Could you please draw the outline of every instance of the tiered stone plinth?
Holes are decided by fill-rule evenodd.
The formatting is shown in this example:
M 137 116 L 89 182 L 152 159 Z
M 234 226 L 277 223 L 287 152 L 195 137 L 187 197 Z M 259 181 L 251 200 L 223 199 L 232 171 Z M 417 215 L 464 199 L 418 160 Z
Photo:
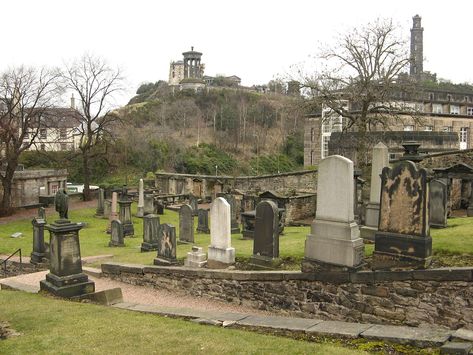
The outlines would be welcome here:
M 184 265 L 188 267 L 200 268 L 205 266 L 207 263 L 207 258 L 206 253 L 203 252 L 203 248 L 199 247 L 193 246 L 192 251 L 187 253 L 187 257 L 185 260 Z
M 93 281 L 89 281 L 88 276 L 82 272 L 79 237 L 79 231 L 83 226 L 76 223 L 72 223 L 68 220 L 59 220 L 54 223 L 45 227 L 50 233 L 50 271 L 46 276 L 45 280 L 40 281 L 40 289 L 51 293 L 57 296 L 68 298 L 94 292 L 95 290 L 95 285 Z

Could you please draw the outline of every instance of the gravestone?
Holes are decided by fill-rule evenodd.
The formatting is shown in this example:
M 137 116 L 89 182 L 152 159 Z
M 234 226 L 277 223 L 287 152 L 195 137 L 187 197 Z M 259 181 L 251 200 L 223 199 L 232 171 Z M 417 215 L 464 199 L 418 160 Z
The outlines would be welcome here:
M 191 206 L 187 204 L 182 205 L 179 211 L 179 242 L 186 243 L 194 243 L 194 223 L 193 210 Z
M 254 239 L 254 235 L 256 216 L 256 210 L 251 210 L 253 211 L 249 211 L 241 213 L 242 235 L 242 239 Z
M 112 202 L 111 200 L 107 199 L 104 202 L 104 212 L 102 218 L 105 219 L 109 219 L 110 217 Z
M 111 211 L 109 216 L 109 220 L 107 228 L 107 233 L 110 234 L 111 232 L 111 222 L 118 219 L 117 208 L 117 203 L 118 193 L 116 192 L 112 192 Z
M 448 199 L 447 192 L 447 184 L 444 182 L 437 179 L 429 181 L 429 211 L 430 215 L 429 220 L 430 226 L 436 228 L 447 228 L 447 216 L 448 208 L 447 203 Z
M 154 196 L 151 194 L 145 194 L 144 197 L 144 215 L 153 214 L 154 212 Z
M 140 218 L 141 218 L 145 215 L 144 212 L 144 190 L 143 179 L 140 179 L 139 181 L 138 200 L 137 211 L 136 216 Z
M 187 257 L 185 260 L 184 265 L 188 267 L 200 268 L 205 266 L 207 262 L 207 260 L 206 253 L 203 252 L 203 248 L 202 247 L 193 246 L 192 251 L 187 253 Z
M 191 206 L 193 214 L 193 216 L 197 216 L 198 210 L 198 198 L 195 196 L 191 194 L 190 196 L 189 194 L 189 205 Z
M 374 241 L 374 235 L 378 228 L 379 218 L 381 183 L 381 178 L 380 176 L 384 167 L 389 167 L 389 152 L 387 146 L 380 142 L 373 148 L 372 159 L 370 194 L 369 202 L 366 207 L 365 218 L 365 226 L 361 227 L 360 232 L 363 239 Z
M 235 263 L 235 249 L 231 247 L 231 212 L 229 203 L 223 197 L 218 197 L 212 203 L 210 212 L 211 222 L 211 244 L 208 248 L 208 268 L 225 268 Z
M 379 228 L 375 235 L 375 250 L 373 256 L 373 268 L 382 269 L 406 267 L 425 268 L 430 264 L 432 256 L 432 240 L 430 236 L 429 221 L 429 197 L 427 179 L 427 173 L 425 169 L 417 169 L 414 163 L 410 161 L 402 161 L 391 169 L 387 167 L 383 169 L 381 176 L 382 181 L 381 188 L 380 213 Z
M 279 258 L 279 214 L 278 207 L 274 201 L 266 200 L 259 203 L 256 208 L 256 214 L 254 238 L 253 249 L 253 255 L 250 260 L 250 263 L 256 265 L 263 267 L 271 267 L 274 258 Z
M 105 210 L 104 212 L 105 207 L 104 204 L 104 189 L 100 188 L 98 192 L 98 198 L 97 203 L 96 216 L 99 217 L 103 217 Z
M 47 220 L 46 217 L 46 211 L 44 207 L 39 207 L 38 210 L 38 219 L 41 219 L 45 221 Z
M 302 265 L 303 272 L 311 272 L 320 269 L 350 269 L 360 267 L 363 261 L 364 251 L 363 241 L 359 236 L 359 229 L 354 219 L 353 206 L 354 190 L 353 181 L 353 161 L 338 155 L 332 155 L 320 161 L 318 172 L 317 203 L 316 217 L 311 226 L 311 232 L 307 237 L 305 244 L 305 255 Z
M 198 222 L 197 231 L 203 233 L 207 234 L 210 233 L 209 224 L 209 211 L 205 209 L 199 209 L 198 212 Z
M 80 224 L 72 223 L 68 220 L 57 220 L 53 224 L 44 226 L 50 233 L 50 271 L 46 276 L 45 280 L 40 281 L 40 289 L 48 292 L 60 297 L 72 297 L 95 292 L 95 282 L 89 281 L 88 276 L 82 272 L 82 265 L 80 252 L 79 231 L 82 227 Z
M 133 223 L 131 217 L 131 205 L 132 201 L 128 200 L 120 200 L 119 202 L 118 200 L 119 208 L 119 219 L 122 223 L 123 226 L 124 236 L 133 236 L 134 234 L 134 228 Z
M 143 217 L 143 242 L 141 245 L 141 252 L 146 252 L 148 251 L 157 250 L 158 246 L 158 237 L 160 225 L 160 219 L 158 215 L 150 214 Z
M 46 252 L 46 247 L 44 239 L 44 228 L 46 224 L 46 220 L 39 218 L 35 218 L 32 220 L 33 230 L 33 250 L 30 257 L 30 262 L 33 264 L 37 264 L 42 263 L 46 260 L 43 259 L 50 259 Z
M 237 205 L 235 197 L 231 194 L 226 194 L 224 198 L 229 203 L 231 211 L 231 233 L 240 233 L 240 230 L 238 222 L 238 218 L 239 210 L 237 207 Z
M 154 260 L 154 265 L 168 266 L 177 264 L 176 251 L 177 246 L 176 233 L 175 227 L 169 224 L 162 224 L 159 230 L 158 239 L 158 247 L 157 256 Z
M 113 220 L 111 223 L 111 239 L 109 243 L 110 248 L 111 247 L 121 247 L 125 246 L 124 241 L 124 231 L 122 222 L 119 220 Z

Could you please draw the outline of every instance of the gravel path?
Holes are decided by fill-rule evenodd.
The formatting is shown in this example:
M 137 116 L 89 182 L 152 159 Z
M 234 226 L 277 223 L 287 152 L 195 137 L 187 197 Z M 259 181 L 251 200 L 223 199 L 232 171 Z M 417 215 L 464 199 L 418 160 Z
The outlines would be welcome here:
M 183 295 L 163 290 L 140 286 L 136 286 L 105 278 L 100 278 L 89 276 L 89 278 L 95 282 L 96 291 L 120 287 L 122 291 L 124 302 L 154 305 L 179 308 L 187 308 L 204 311 L 211 311 L 234 312 L 249 314 L 270 314 L 269 312 L 261 311 L 238 305 L 206 298 Z M 39 282 L 44 279 L 48 271 L 35 272 L 37 273 L 25 274 L 9 278 L 11 280 L 23 284 L 39 288 Z

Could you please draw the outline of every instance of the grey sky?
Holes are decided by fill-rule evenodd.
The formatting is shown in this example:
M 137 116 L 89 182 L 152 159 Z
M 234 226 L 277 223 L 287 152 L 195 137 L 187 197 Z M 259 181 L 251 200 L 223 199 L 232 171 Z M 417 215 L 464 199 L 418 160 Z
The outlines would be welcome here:
M 320 43 L 330 43 L 337 34 L 380 17 L 391 18 L 402 27 L 404 35 L 408 38 L 413 15 L 420 14 L 424 30 L 424 68 L 454 82 L 473 82 L 473 73 L 470 67 L 473 50 L 470 43 L 473 2 L 453 0 L 445 2 L 403 0 L 391 1 L 316 1 L 312 0 L 276 1 L 239 0 L 235 1 L 200 0 L 160 1 L 143 0 L 125 1 L 81 0 L 75 2 L 54 0 L 33 1 L 18 0 L 1 2 L 3 35 L 0 62 L 0 71 L 11 65 L 58 65 L 87 51 L 104 57 L 112 64 L 122 67 L 128 80 L 128 91 L 117 103 L 125 104 L 141 82 L 167 80 L 170 61 L 181 59 L 181 53 L 193 47 L 202 52 L 207 74 L 239 75 L 245 85 L 266 83 L 276 75 L 287 72 L 290 66 L 307 60 L 308 56 L 315 53 Z

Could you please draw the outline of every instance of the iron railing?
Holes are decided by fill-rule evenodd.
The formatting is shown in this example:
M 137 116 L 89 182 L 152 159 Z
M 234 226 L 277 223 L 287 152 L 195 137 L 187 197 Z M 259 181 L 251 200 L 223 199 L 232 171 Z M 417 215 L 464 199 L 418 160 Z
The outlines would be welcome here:
M 4 260 L 2 262 L 3 264 L 4 274 L 6 274 L 7 268 L 7 261 L 11 258 L 18 253 L 19 253 L 20 263 L 20 271 L 22 271 L 22 253 L 21 248 L 19 248 Z

